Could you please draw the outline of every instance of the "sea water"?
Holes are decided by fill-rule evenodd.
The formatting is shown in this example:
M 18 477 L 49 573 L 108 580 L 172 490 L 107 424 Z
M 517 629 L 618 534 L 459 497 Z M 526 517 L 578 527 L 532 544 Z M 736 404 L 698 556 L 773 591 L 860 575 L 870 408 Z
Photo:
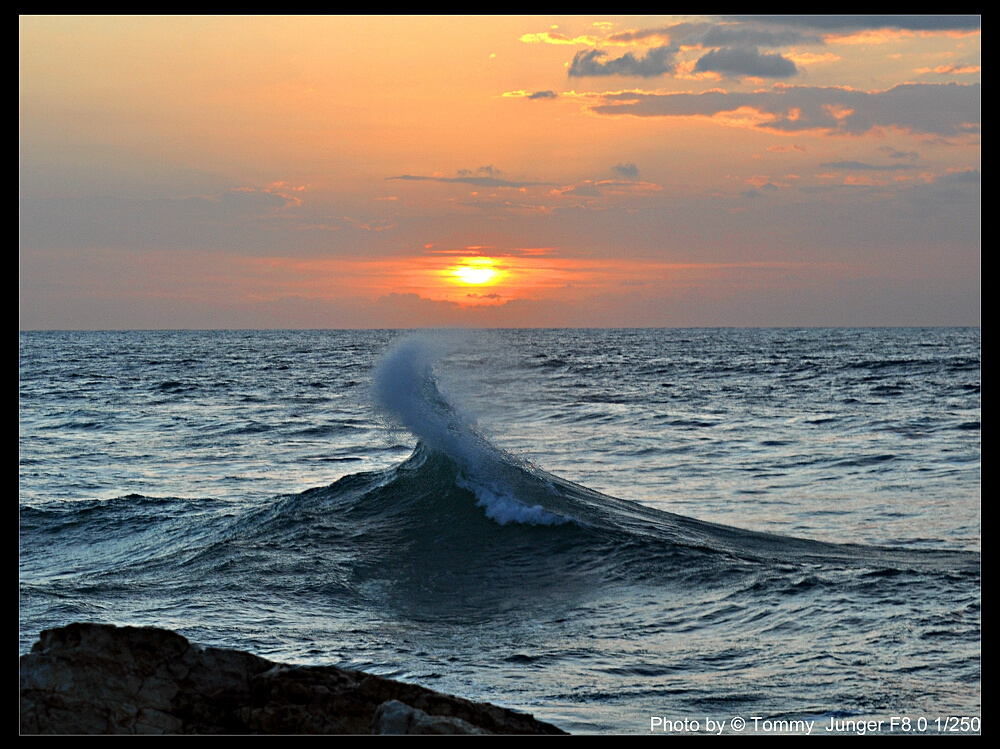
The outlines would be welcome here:
M 979 328 L 937 329 L 741 329 L 651 330 L 22 332 L 19 337 L 19 651 L 26 652 L 42 629 L 82 620 L 171 627 L 199 643 L 244 649 L 277 660 L 358 668 L 526 711 L 571 731 L 671 732 L 775 732 L 884 721 L 883 733 L 943 720 L 981 715 L 981 348 Z

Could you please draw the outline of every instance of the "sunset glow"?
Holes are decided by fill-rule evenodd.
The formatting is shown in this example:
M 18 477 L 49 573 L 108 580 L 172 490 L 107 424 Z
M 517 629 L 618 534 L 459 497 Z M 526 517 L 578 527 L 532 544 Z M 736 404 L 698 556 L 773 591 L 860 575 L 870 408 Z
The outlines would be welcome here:
M 570 17 L 349 17 L 21 17 L 19 21 L 19 276 L 21 328 L 722 325 L 977 325 L 980 316 L 981 34 L 978 17 Z

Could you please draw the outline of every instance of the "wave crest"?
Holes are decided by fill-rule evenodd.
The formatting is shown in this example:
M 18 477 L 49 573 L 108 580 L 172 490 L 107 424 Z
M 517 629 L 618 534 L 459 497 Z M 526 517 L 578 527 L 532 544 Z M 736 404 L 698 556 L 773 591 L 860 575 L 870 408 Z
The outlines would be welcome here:
M 394 346 L 385 356 L 376 369 L 373 380 L 375 399 L 382 412 L 392 420 L 409 431 L 429 450 L 446 454 L 461 470 L 456 483 L 475 494 L 478 506 L 483 508 L 487 516 L 502 525 L 512 522 L 540 525 L 553 525 L 568 522 L 567 518 L 547 511 L 540 505 L 529 506 L 519 500 L 514 491 L 514 473 L 520 468 L 516 459 L 493 446 L 477 428 L 473 418 L 450 402 L 441 391 L 435 378 L 433 366 L 443 351 L 427 339 L 409 338 Z

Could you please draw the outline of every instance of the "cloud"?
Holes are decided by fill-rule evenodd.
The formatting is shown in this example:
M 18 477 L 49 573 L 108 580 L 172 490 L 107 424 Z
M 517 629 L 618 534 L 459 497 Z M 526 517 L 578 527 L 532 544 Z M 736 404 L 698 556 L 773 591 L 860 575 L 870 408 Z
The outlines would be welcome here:
M 735 26 L 719 26 L 703 23 L 699 24 L 685 24 L 619 33 L 609 36 L 607 41 L 618 44 L 633 43 L 652 38 L 665 42 L 660 46 L 651 48 L 642 58 L 629 51 L 619 58 L 607 59 L 607 52 L 601 49 L 582 50 L 575 54 L 569 70 L 570 77 L 631 76 L 654 77 L 673 72 L 676 67 L 675 59 L 681 44 L 717 47 L 698 60 L 694 71 L 771 78 L 787 78 L 799 72 L 794 62 L 776 53 L 759 53 L 757 46 L 773 47 L 801 43 L 822 43 L 821 37 L 787 29 L 777 30 Z
M 584 35 L 576 37 L 572 37 L 559 33 L 541 32 L 523 34 L 520 38 L 521 42 L 532 44 L 537 43 L 544 43 L 562 45 L 594 45 L 600 43 L 600 39 L 592 35 Z
M 690 26 L 690 24 L 679 25 L 618 32 L 609 35 L 605 41 L 609 43 L 626 44 L 632 43 L 652 38 L 669 42 L 675 29 L 679 29 L 683 26 Z M 707 24 L 700 24 L 700 26 L 707 26 Z M 683 32 L 679 35 L 684 36 Z
M 792 51 L 785 56 L 794 63 L 807 66 L 817 64 L 839 62 L 843 57 L 830 52 L 820 54 L 805 52 Z
M 357 228 L 367 231 L 379 232 L 396 228 L 398 224 L 394 221 L 385 219 L 379 219 L 367 221 L 359 221 L 349 216 L 345 216 L 341 219 L 346 223 Z
M 969 31 L 981 28 L 981 17 L 976 15 L 956 16 L 942 15 L 818 15 L 772 16 L 728 16 L 727 20 L 742 23 L 751 22 L 781 27 L 806 28 L 830 32 L 893 29 L 917 31 Z
M 689 24 L 685 23 L 666 27 L 616 32 L 605 36 L 590 34 L 585 34 L 573 36 L 557 32 L 544 32 L 523 34 L 520 38 L 522 42 L 531 44 L 542 43 L 561 45 L 586 46 L 592 47 L 603 46 L 631 46 L 649 40 L 659 41 L 663 44 L 669 44 L 670 34 L 676 30 L 687 29 L 692 27 L 703 28 L 709 28 L 710 24 Z M 595 24 L 599 32 L 606 33 L 609 29 L 610 24 Z M 681 30 L 681 36 L 689 32 Z
M 444 177 L 405 174 L 385 178 L 389 180 L 418 181 L 432 181 L 442 183 L 451 183 L 466 184 L 481 187 L 504 188 L 513 188 L 518 189 L 523 187 L 540 186 L 554 186 L 558 183 L 529 181 L 514 181 L 488 176 L 468 176 L 469 170 L 463 170 L 468 174 L 452 178 Z
M 580 184 L 566 188 L 560 189 L 552 192 L 562 195 L 566 195 L 582 197 L 598 198 L 604 196 L 597 188 L 593 182 L 587 180 Z
M 952 63 L 931 68 L 927 67 L 914 69 L 915 73 L 924 74 L 932 72 L 943 75 L 951 75 L 974 74 L 981 73 L 981 66 L 961 63 Z
M 824 168 L 845 169 L 859 171 L 894 171 L 911 170 L 917 168 L 914 164 L 896 164 L 884 165 L 872 164 L 856 161 L 841 161 L 839 162 L 823 162 L 819 165 Z
M 627 174 L 628 180 L 607 179 L 595 181 L 585 180 L 581 183 L 554 189 L 549 193 L 554 196 L 571 196 L 587 198 L 602 198 L 610 196 L 647 196 L 662 192 L 664 187 L 656 183 L 634 180 L 638 175 L 638 170 L 634 164 L 620 164 L 613 168 L 617 171 L 623 166 L 627 172 L 634 168 L 634 174 Z
M 708 47 L 721 47 L 734 46 L 755 47 L 759 46 L 770 47 L 781 47 L 799 44 L 823 44 L 823 38 L 817 34 L 807 34 L 796 30 L 788 29 L 773 30 L 769 29 L 742 25 L 711 26 L 701 37 L 701 44 Z
M 695 66 L 695 72 L 715 72 L 735 76 L 749 76 L 765 78 L 785 78 L 795 75 L 799 72 L 795 64 L 790 60 L 776 53 L 760 53 L 757 49 L 734 48 L 724 48 L 711 51 L 699 59 Z
M 603 42 L 607 44 L 635 44 L 652 39 L 660 41 L 661 45 L 671 44 L 677 46 L 683 44 L 689 46 L 701 45 L 707 47 L 748 46 L 780 47 L 798 44 L 823 44 L 822 35 L 785 27 L 776 29 L 766 28 L 757 24 L 733 23 L 720 24 L 703 22 L 699 23 L 681 23 L 672 25 L 617 32 L 610 35 Z
M 461 177 L 465 177 L 477 174 L 492 177 L 498 176 L 504 173 L 500 170 L 495 168 L 491 165 L 479 166 L 476 170 L 466 169 L 461 169 L 456 172 Z
M 758 175 L 746 180 L 752 187 L 749 189 L 741 192 L 740 195 L 745 198 L 756 198 L 761 196 L 764 191 L 773 192 L 788 184 L 780 185 L 771 181 L 767 176 Z
M 644 57 L 636 57 L 631 51 L 618 58 L 603 61 L 607 54 L 604 50 L 596 49 L 580 51 L 575 54 L 569 69 L 569 77 L 596 77 L 617 75 L 624 76 L 653 77 L 662 75 L 674 69 L 674 57 L 678 49 L 670 46 L 651 48 Z
M 637 178 L 639 175 L 639 171 L 636 165 L 630 162 L 617 163 L 612 169 L 624 177 L 629 178 Z
M 878 41 L 880 32 L 910 33 L 914 32 L 933 33 L 940 32 L 977 33 L 981 26 L 981 16 L 816 15 L 812 16 L 721 16 L 711 21 L 687 22 L 641 29 L 624 30 L 604 35 L 586 34 L 573 36 L 557 32 L 544 32 L 521 35 L 521 42 L 593 47 L 576 54 L 571 65 L 571 77 L 625 75 L 652 77 L 671 71 L 673 54 L 680 50 L 681 46 L 741 50 L 825 44 L 829 41 L 844 42 L 852 39 Z M 670 51 L 670 60 L 664 61 L 660 52 L 651 60 L 628 54 L 606 62 L 601 59 L 606 54 L 601 47 L 620 47 L 639 46 Z M 833 61 L 837 56 L 815 56 L 814 61 Z M 763 77 L 784 77 L 766 72 Z
M 890 158 L 899 159 L 906 159 L 912 161 L 917 161 L 920 157 L 919 153 L 915 151 L 901 151 L 889 146 L 883 146 L 878 149 L 887 154 Z
M 559 94 L 552 90 L 537 91 L 532 93 L 524 90 L 514 90 L 501 93 L 501 98 L 514 98 L 543 99 L 553 99 L 558 98 Z
M 814 130 L 830 133 L 861 134 L 876 128 L 899 128 L 913 133 L 955 136 L 978 132 L 981 118 L 981 85 L 943 84 L 900 84 L 884 91 L 869 92 L 845 88 L 776 85 L 772 90 L 747 93 L 715 91 L 671 94 L 624 92 L 602 94 L 600 103 L 590 107 L 593 112 L 606 115 L 649 117 L 704 116 L 714 118 L 721 123 L 785 133 Z
M 495 293 L 483 294 L 467 293 L 466 296 L 470 298 L 490 299 L 495 300 L 499 300 L 503 298 L 500 294 L 493 292 Z

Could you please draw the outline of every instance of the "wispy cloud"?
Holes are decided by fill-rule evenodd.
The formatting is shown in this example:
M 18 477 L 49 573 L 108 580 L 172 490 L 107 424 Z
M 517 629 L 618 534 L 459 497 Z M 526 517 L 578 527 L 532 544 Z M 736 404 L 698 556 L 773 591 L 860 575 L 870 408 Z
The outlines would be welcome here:
M 504 173 L 492 165 L 483 165 L 474 170 L 470 169 L 461 169 L 457 171 L 458 177 L 464 177 L 476 175 L 491 177 L 498 177 Z
M 795 63 L 802 65 L 824 64 L 837 62 L 843 59 L 840 55 L 829 52 L 821 54 L 806 52 L 793 51 L 786 54 L 785 57 Z
M 417 175 L 402 174 L 404 175 L 387 177 L 386 180 L 419 181 L 428 181 L 442 183 L 464 184 L 481 187 L 502 188 L 512 188 L 517 189 L 535 186 L 553 186 L 557 183 L 534 181 L 521 181 L 509 180 L 491 176 L 471 175 L 452 177 Z
M 882 165 L 856 161 L 840 161 L 838 162 L 821 162 L 820 166 L 824 168 L 838 169 L 858 171 L 905 171 L 920 168 L 912 164 L 886 164 Z
M 749 93 L 710 91 L 699 94 L 685 93 L 669 94 L 624 92 L 603 94 L 591 110 L 598 114 L 649 117 L 705 116 L 725 124 L 787 133 L 812 130 L 830 133 L 861 134 L 876 128 L 898 128 L 915 133 L 957 136 L 979 131 L 981 93 L 979 84 L 900 84 L 884 91 L 868 92 L 845 88 L 776 85 L 772 90 Z
M 562 45 L 586 45 L 590 46 L 598 44 L 602 41 L 601 38 L 593 35 L 580 35 L 575 37 L 571 37 L 561 33 L 555 32 L 541 32 L 537 33 L 528 33 L 524 34 L 520 37 L 520 41 L 531 44 L 540 43 L 544 43 Z
M 556 91 L 550 90 L 531 92 L 524 90 L 514 90 L 501 93 L 501 98 L 525 98 L 533 100 L 546 99 L 555 99 L 560 96 Z
M 934 73 L 942 75 L 955 75 L 976 74 L 981 72 L 981 66 L 957 63 L 952 63 L 931 68 L 929 67 L 918 68 L 913 71 L 920 74 Z
M 912 161 L 917 161 L 920 157 L 919 153 L 915 151 L 902 151 L 889 146 L 883 146 L 878 149 L 892 158 L 897 159 L 906 159 Z

